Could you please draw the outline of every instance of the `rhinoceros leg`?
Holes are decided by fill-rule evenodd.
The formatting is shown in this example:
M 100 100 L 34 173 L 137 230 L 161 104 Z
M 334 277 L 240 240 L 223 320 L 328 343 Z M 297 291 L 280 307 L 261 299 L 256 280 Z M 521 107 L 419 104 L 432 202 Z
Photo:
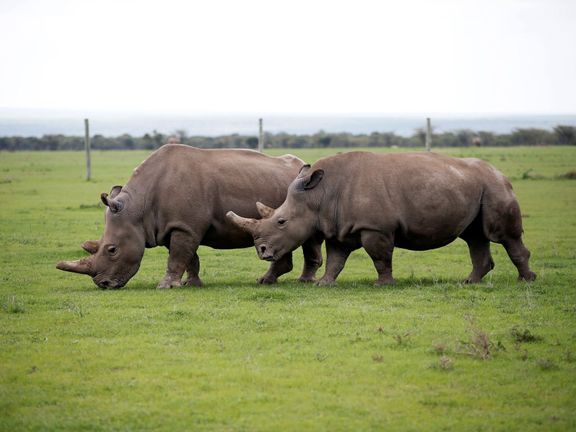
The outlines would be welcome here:
M 184 272 L 188 267 L 197 251 L 199 242 L 195 240 L 192 235 L 179 231 L 175 231 L 170 235 L 169 254 L 166 273 L 156 288 L 168 288 L 181 286 L 181 279 Z
M 202 286 L 202 282 L 199 276 L 200 267 L 200 263 L 198 254 L 194 252 L 194 254 L 190 262 L 189 262 L 186 270 L 188 274 L 188 278 L 184 283 L 184 285 L 189 286 L 195 286 L 199 287 Z
M 532 281 L 536 279 L 536 274 L 530 270 L 529 265 L 530 252 L 524 245 L 522 241 L 522 233 L 523 233 L 521 212 L 518 202 L 514 199 L 507 201 L 502 201 L 492 198 L 492 202 L 488 201 L 483 216 L 484 230 L 492 241 L 503 244 L 511 260 L 517 268 L 519 275 L 519 280 Z
M 513 238 L 502 241 L 502 243 L 506 250 L 510 258 L 518 270 L 519 276 L 519 280 L 532 281 L 536 280 L 536 275 L 529 267 L 529 262 L 530 252 L 524 245 L 521 238 Z
M 318 269 L 322 265 L 323 261 L 321 247 L 322 243 L 322 239 L 312 238 L 302 245 L 304 257 L 304 265 L 302 273 L 298 280 L 301 282 L 314 282 L 316 273 Z
M 326 242 L 326 267 L 324 275 L 316 284 L 320 286 L 334 284 L 336 279 L 342 270 L 350 254 L 355 248 L 349 245 L 333 239 L 328 239 Z
M 494 262 L 491 255 L 490 248 L 490 242 L 483 234 L 479 233 L 476 237 L 465 237 L 464 239 L 467 243 L 473 267 L 472 271 L 469 276 L 465 279 L 464 283 L 479 283 L 487 273 L 494 268 Z
M 376 285 L 387 285 L 394 284 L 395 282 L 392 276 L 392 258 L 394 246 L 394 240 L 392 235 L 387 235 L 373 231 L 362 231 L 361 236 L 362 245 L 368 254 L 372 259 L 378 274 L 378 278 L 375 282 Z
M 256 281 L 260 284 L 273 284 L 277 282 L 278 277 L 289 272 L 293 269 L 292 256 L 291 252 L 285 255 L 278 260 L 272 263 L 267 272 L 261 277 Z

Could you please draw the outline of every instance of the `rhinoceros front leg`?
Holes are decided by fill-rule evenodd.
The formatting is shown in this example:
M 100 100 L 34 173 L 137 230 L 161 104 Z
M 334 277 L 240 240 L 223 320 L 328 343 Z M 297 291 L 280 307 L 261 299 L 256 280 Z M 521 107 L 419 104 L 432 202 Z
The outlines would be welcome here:
M 188 278 L 184 283 L 184 285 L 189 286 L 195 286 L 199 287 L 202 286 L 202 282 L 199 276 L 200 267 L 200 263 L 198 254 L 194 252 L 194 254 L 190 262 L 189 262 L 186 270 L 188 274 Z
M 482 233 L 475 237 L 463 237 L 467 243 L 473 267 L 472 271 L 469 276 L 465 279 L 464 283 L 479 283 L 488 272 L 494 268 L 494 262 L 491 255 L 490 248 L 490 242 Z
M 256 281 L 260 284 L 272 284 L 276 283 L 278 278 L 282 275 L 291 271 L 293 267 L 292 258 L 292 253 L 290 252 L 285 255 L 278 260 L 272 263 L 267 272 L 261 277 Z
M 394 244 L 393 235 L 388 235 L 374 231 L 363 231 L 361 234 L 361 239 L 362 245 L 372 259 L 378 274 L 378 278 L 375 283 L 377 285 L 387 285 L 394 284 L 395 282 L 392 276 L 392 259 Z
M 326 267 L 324 275 L 317 283 L 318 286 L 334 284 L 336 279 L 344 267 L 346 261 L 350 254 L 355 249 L 346 244 L 332 239 L 326 240 Z
M 304 265 L 302 273 L 298 280 L 301 282 L 314 282 L 316 273 L 318 269 L 322 265 L 323 261 L 321 248 L 322 242 L 322 238 L 313 237 L 302 245 L 304 257 Z
M 184 272 L 192 261 L 198 247 L 199 242 L 191 235 L 180 231 L 176 231 L 171 234 L 169 246 L 169 255 L 165 277 L 158 283 L 158 288 L 168 288 L 181 286 L 181 279 Z

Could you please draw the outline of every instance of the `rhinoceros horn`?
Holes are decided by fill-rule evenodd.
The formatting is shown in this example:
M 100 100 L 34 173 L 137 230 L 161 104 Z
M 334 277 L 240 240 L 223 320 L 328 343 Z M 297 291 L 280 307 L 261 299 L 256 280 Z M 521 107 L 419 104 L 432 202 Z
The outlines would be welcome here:
M 255 219 L 246 218 L 239 216 L 230 210 L 226 215 L 226 216 L 231 222 L 248 233 L 253 234 L 256 227 L 259 221 Z
M 91 254 L 95 254 L 98 250 L 99 246 L 99 241 L 95 240 L 86 240 L 81 246 L 85 251 Z
M 89 275 L 92 277 L 94 273 L 92 269 L 92 256 L 91 256 L 75 261 L 62 261 L 57 264 L 56 268 L 60 270 Z
M 263 219 L 269 218 L 273 215 L 275 210 L 273 208 L 269 207 L 264 204 L 260 202 L 256 202 L 256 205 L 258 212 Z

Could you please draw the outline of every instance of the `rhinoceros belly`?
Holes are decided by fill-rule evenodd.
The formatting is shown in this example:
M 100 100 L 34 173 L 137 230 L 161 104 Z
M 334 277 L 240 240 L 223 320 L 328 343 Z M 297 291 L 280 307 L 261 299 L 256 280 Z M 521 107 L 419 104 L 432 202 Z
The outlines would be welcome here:
M 413 209 L 413 212 L 403 221 L 399 225 L 399 227 L 395 233 L 395 246 L 411 250 L 426 250 L 438 248 L 446 245 L 452 242 L 461 235 L 464 230 L 470 225 L 477 216 L 479 209 L 477 205 L 456 207 L 442 206 L 434 208 Z
M 218 226 L 211 226 L 205 234 L 201 242 L 202 245 L 208 246 L 217 249 L 234 249 L 254 246 L 254 241 L 251 235 L 237 228 L 227 224 L 222 224 Z
M 458 235 L 438 233 L 436 235 L 430 236 L 421 235 L 417 233 L 397 233 L 395 236 L 395 247 L 417 251 L 433 249 L 442 247 L 454 241 L 458 236 Z

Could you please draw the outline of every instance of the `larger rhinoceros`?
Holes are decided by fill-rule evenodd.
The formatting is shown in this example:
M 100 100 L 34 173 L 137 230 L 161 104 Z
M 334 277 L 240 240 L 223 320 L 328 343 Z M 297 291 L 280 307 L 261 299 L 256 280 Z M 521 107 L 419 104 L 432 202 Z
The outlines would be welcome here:
M 299 158 L 289 155 L 272 157 L 250 150 L 204 150 L 181 145 L 164 145 L 138 166 L 125 186 L 115 186 L 109 195 L 104 193 L 100 197 L 106 206 L 105 231 L 100 241 L 86 241 L 82 247 L 93 254 L 77 261 L 64 261 L 57 264 L 57 269 L 90 275 L 100 288 L 120 288 L 138 271 L 146 247 L 165 246 L 170 250 L 166 273 L 158 288 L 167 288 L 180 285 L 184 271 L 189 272 L 185 285 L 200 286 L 198 246 L 205 245 L 218 249 L 244 248 L 254 244 L 251 236 L 228 221 L 224 214 L 229 208 L 252 217 L 259 216 L 255 201 L 264 201 L 280 205 L 285 197 L 288 186 L 304 164 Z M 320 242 L 314 240 L 303 246 L 305 262 L 300 281 L 312 281 L 322 261 Z M 259 283 L 275 283 L 278 277 L 292 269 L 291 250 L 272 264 L 266 274 L 259 279 Z
M 520 279 L 531 281 L 537 276 L 529 268 L 529 252 L 524 245 L 521 237 L 523 232 L 520 209 L 510 183 L 497 169 L 482 160 L 471 158 L 459 159 L 432 153 L 378 154 L 364 152 L 351 152 L 321 159 L 311 167 L 305 165 L 290 186 L 285 202 L 276 210 L 268 208 L 266 218 L 258 220 L 238 216 L 233 210 L 227 213 L 230 220 L 253 235 L 257 252 L 261 259 L 275 261 L 315 235 L 321 234 L 326 240 L 327 257 L 325 273 L 318 284 L 332 284 L 343 268 L 350 253 L 362 246 L 372 259 L 378 273 L 377 285 L 393 283 L 392 270 L 392 256 L 394 247 L 416 250 L 428 250 L 446 245 L 459 237 L 466 241 L 469 248 L 473 269 L 465 282 L 478 283 L 494 266 L 490 251 L 490 242 L 502 243 L 518 270 Z

